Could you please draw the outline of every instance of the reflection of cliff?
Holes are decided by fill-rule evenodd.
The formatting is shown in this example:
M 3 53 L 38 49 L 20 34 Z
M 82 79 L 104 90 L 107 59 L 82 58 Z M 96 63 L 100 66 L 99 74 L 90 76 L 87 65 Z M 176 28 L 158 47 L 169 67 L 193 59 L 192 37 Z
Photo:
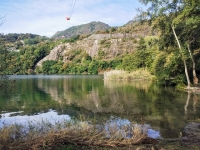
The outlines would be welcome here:
M 110 113 L 108 112 L 116 113 L 120 113 L 125 114 L 129 113 L 134 114 L 132 113 L 137 114 L 141 113 L 142 109 L 141 111 L 137 105 L 138 105 L 138 98 L 136 93 L 138 89 L 144 90 L 146 91 L 151 84 L 150 82 L 143 83 L 139 82 L 132 83 L 124 82 L 116 82 L 104 81 L 102 87 L 99 87 L 89 92 L 85 97 L 86 98 L 79 101 L 73 100 L 73 102 L 78 104 L 78 105 L 94 112 L 103 112 Z
M 51 96 L 52 99 L 60 103 L 63 103 L 64 101 L 70 104 L 71 102 L 72 101 L 70 96 L 72 91 L 73 91 L 73 89 L 70 85 L 69 83 L 68 85 L 68 80 L 66 79 L 46 79 L 48 80 L 43 79 L 39 79 L 38 82 L 38 88 Z
M 105 112 L 110 113 L 108 112 L 119 113 L 138 113 L 142 112 L 137 107 L 133 107 L 138 104 L 138 100 L 136 92 L 137 92 L 137 88 L 141 89 L 146 91 L 150 85 L 149 81 L 144 83 L 138 82 L 133 83 L 123 82 L 119 83 L 113 82 L 105 82 L 101 79 L 99 84 L 96 85 L 96 81 L 89 79 L 84 79 L 76 80 L 65 78 L 61 79 L 48 80 L 40 79 L 38 81 L 38 88 L 46 92 L 51 96 L 53 100 L 57 101 L 63 105 L 68 105 L 75 104 L 80 107 L 82 107 L 93 112 Z
M 199 97 L 196 95 L 190 96 L 193 101 L 187 98 L 187 93 L 175 92 L 173 88 L 160 88 L 150 82 L 123 82 L 103 81 L 102 78 L 96 79 L 91 78 L 87 77 L 88 78 L 80 78 L 72 79 L 74 78 L 48 79 L 38 79 L 38 88 L 39 88 L 49 94 L 53 100 L 57 101 L 63 106 L 75 106 L 78 108 L 82 108 L 93 112 L 94 113 L 103 113 L 120 114 L 133 117 L 134 118 L 138 116 L 144 117 L 144 120 L 152 125 L 152 127 L 156 128 L 160 130 L 163 137 L 178 137 L 180 133 L 182 127 L 184 126 L 185 120 L 194 118 L 200 115 L 200 107 L 197 102 Z M 71 107 L 61 107 L 66 109 L 68 112 L 73 111 Z M 187 112 L 185 115 L 184 105 Z M 191 106 L 191 102 L 193 102 L 193 106 Z

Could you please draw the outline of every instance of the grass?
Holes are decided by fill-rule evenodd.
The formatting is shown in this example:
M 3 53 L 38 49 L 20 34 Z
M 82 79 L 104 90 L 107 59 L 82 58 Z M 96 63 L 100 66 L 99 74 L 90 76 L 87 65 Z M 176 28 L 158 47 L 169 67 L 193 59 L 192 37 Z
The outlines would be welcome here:
M 151 75 L 149 71 L 145 69 L 140 69 L 135 71 L 129 72 L 121 70 L 112 70 L 104 73 L 104 80 L 125 80 L 129 81 L 140 80 L 150 80 L 155 79 L 155 76 Z
M 177 150 L 181 149 L 186 150 L 190 149 L 195 150 L 200 150 L 200 145 L 198 141 L 195 142 L 191 140 L 187 141 L 179 139 L 180 140 L 173 140 L 171 141 L 162 139 L 158 140 L 155 140 L 147 137 L 147 129 L 141 125 L 137 125 L 132 123 L 124 125 L 120 125 L 112 122 L 108 123 L 96 124 L 92 124 L 85 121 L 78 122 L 74 121 L 68 121 L 58 122 L 54 124 L 47 121 L 40 122 L 31 122 L 25 126 L 17 124 L 4 126 L 5 127 L 0 128 L 0 150 L 17 150 L 21 149 L 26 150 L 34 149 L 51 150 L 51 149 L 58 150 L 78 150 L 76 149 L 85 150 L 140 150 L 150 150 L 154 149 L 163 150 Z M 198 121 L 200 120 L 196 119 Z
M 120 125 L 113 123 L 108 123 L 100 125 L 94 124 L 90 124 L 84 121 L 79 123 L 71 122 L 65 122 L 53 124 L 46 122 L 31 124 L 25 126 L 17 124 L 8 126 L 5 126 L 0 129 L 0 149 L 7 150 L 7 149 L 11 150 L 28 149 L 75 149 L 79 147 L 82 149 L 86 148 L 87 149 L 91 149 L 88 147 L 96 147 L 104 149 L 111 148 L 115 148 L 120 147 L 129 146 L 141 143 L 147 138 L 147 129 L 140 125 L 131 124 L 125 125 Z

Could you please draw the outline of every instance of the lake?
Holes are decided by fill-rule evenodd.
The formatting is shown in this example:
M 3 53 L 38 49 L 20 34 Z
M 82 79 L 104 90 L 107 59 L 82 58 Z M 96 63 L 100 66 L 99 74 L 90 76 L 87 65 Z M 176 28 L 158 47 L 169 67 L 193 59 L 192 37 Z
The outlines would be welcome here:
M 80 120 L 84 117 L 87 121 L 94 119 L 104 122 L 114 122 L 124 124 L 132 122 L 139 124 L 145 124 L 148 128 L 148 136 L 155 138 L 175 138 L 179 137 L 183 127 L 186 123 L 186 120 L 191 120 L 200 117 L 200 108 L 199 95 L 189 94 L 185 92 L 176 91 L 174 87 L 164 87 L 150 81 L 137 81 L 133 82 L 119 81 L 104 81 L 102 75 L 18 75 L 9 77 L 14 81 L 7 92 L 0 91 L 0 127 L 16 123 L 25 124 L 28 122 L 36 122 L 46 120 L 52 123 L 58 121 L 75 119 Z

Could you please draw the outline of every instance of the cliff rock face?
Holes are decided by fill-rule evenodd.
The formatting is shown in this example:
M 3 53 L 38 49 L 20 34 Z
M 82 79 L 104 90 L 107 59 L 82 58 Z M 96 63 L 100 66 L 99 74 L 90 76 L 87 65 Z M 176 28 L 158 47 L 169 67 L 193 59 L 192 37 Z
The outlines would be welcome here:
M 71 49 L 71 45 L 68 43 L 66 44 L 61 44 L 57 46 L 53 49 L 51 51 L 49 55 L 48 55 L 38 62 L 36 66 L 42 66 L 42 62 L 46 61 L 47 60 L 58 60 L 60 56 L 64 56 L 65 52 L 67 49 Z
M 114 33 L 116 34 L 94 34 L 90 36 L 82 41 L 81 41 L 77 44 L 81 43 L 81 45 L 86 52 L 92 57 L 98 55 L 99 50 L 100 50 L 104 51 L 107 59 L 117 55 L 128 53 L 135 51 L 137 46 L 138 46 L 137 41 L 140 39 L 138 38 L 143 36 L 135 34 L 131 34 L 125 33 L 127 34 L 118 33 Z
M 61 44 L 57 46 L 52 50 L 51 50 L 50 54 L 38 62 L 36 66 L 41 66 L 43 61 L 50 60 L 58 60 L 60 56 L 61 57 L 62 57 L 64 62 L 65 62 L 69 59 L 68 58 L 67 52 L 73 50 L 82 50 L 89 54 L 92 57 L 98 56 L 100 51 L 103 55 L 103 59 L 111 59 L 116 56 L 130 53 L 135 51 L 137 46 L 138 46 L 138 42 L 140 37 L 143 37 L 149 34 L 149 30 L 147 29 L 146 31 L 140 32 L 136 32 L 133 34 L 127 33 L 121 34 L 123 33 L 105 34 L 94 34 L 88 37 L 81 40 L 79 40 L 73 43 L 67 43 Z

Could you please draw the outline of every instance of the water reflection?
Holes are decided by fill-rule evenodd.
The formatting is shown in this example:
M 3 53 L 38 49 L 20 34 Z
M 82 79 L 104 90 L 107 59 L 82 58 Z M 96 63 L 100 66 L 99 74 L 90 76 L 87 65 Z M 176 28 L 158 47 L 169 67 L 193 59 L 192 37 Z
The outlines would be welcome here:
M 186 116 L 188 112 L 188 108 L 191 98 L 192 95 L 193 103 L 193 112 L 196 112 L 196 105 L 198 101 L 199 97 L 199 95 L 194 93 L 193 95 L 191 92 L 188 92 L 188 94 L 186 102 L 184 108 Z
M 22 111 L 22 112 L 16 116 L 26 116 L 30 117 L 34 115 L 43 114 L 48 114 L 50 109 L 55 111 L 59 117 L 59 115 L 68 115 L 69 117 L 78 118 L 83 114 L 89 118 L 101 119 L 105 122 L 110 119 L 111 116 L 119 117 L 128 121 L 150 125 L 152 130 L 148 130 L 156 137 L 160 135 L 165 138 L 175 137 L 179 137 L 180 132 L 185 124 L 185 120 L 199 117 L 200 115 L 199 95 L 195 95 L 190 93 L 178 92 L 174 88 L 166 87 L 160 87 L 154 83 L 145 81 L 133 82 L 118 82 L 104 81 L 102 76 L 72 75 L 70 76 L 12 76 L 16 81 L 15 86 L 10 94 L 10 97 L 6 97 L 0 94 L 0 112 L 6 111 L 8 113 Z M 22 118 L 16 118 L 20 120 Z
M 37 126 L 41 128 L 41 125 L 45 127 L 45 123 L 46 125 L 50 125 L 63 124 L 63 128 L 64 126 L 65 128 L 68 121 L 69 122 L 76 122 L 82 126 L 88 126 L 91 124 L 87 123 L 90 121 L 82 121 L 82 119 L 81 118 L 78 122 L 73 120 L 69 115 L 58 115 L 57 112 L 53 111 L 54 110 L 49 110 L 49 112 L 45 113 L 43 113 L 31 116 L 24 115 L 20 115 L 24 111 L 6 113 L 2 113 L 1 115 L 0 124 L 0 128 L 4 126 L 12 125 L 14 124 L 21 125 L 27 128 L 27 131 L 29 126 L 29 125 L 37 127 Z M 114 130 L 114 132 L 118 131 L 117 133 L 124 138 L 130 138 L 134 135 L 132 135 L 133 130 L 131 126 L 131 122 L 129 120 L 111 116 L 111 118 L 107 120 L 105 124 L 103 123 L 102 125 L 102 122 L 96 125 L 99 130 L 106 130 L 106 137 L 109 138 L 110 134 L 113 135 L 111 132 Z M 148 132 L 147 133 L 148 136 L 154 138 L 161 138 L 160 133 L 161 132 L 151 129 L 151 126 L 147 124 L 142 125 L 135 123 L 134 127 L 135 127 L 144 133 Z M 117 136 L 116 132 L 114 136 Z M 62 123 L 67 123 L 65 124 Z M 129 130 L 128 132 L 126 131 Z
M 54 124 L 57 122 L 63 121 L 67 121 L 71 119 L 69 115 L 58 115 L 57 112 L 53 111 L 54 110 L 49 110 L 49 112 L 45 113 L 43 113 L 31 116 L 25 115 L 19 115 L 23 112 L 22 111 L 16 112 L 6 113 L 2 113 L 1 115 L 0 124 L 0 128 L 6 125 L 6 126 L 8 125 L 17 124 L 15 123 L 26 126 L 27 125 L 30 123 L 33 125 L 35 125 L 44 121 L 49 123 Z

